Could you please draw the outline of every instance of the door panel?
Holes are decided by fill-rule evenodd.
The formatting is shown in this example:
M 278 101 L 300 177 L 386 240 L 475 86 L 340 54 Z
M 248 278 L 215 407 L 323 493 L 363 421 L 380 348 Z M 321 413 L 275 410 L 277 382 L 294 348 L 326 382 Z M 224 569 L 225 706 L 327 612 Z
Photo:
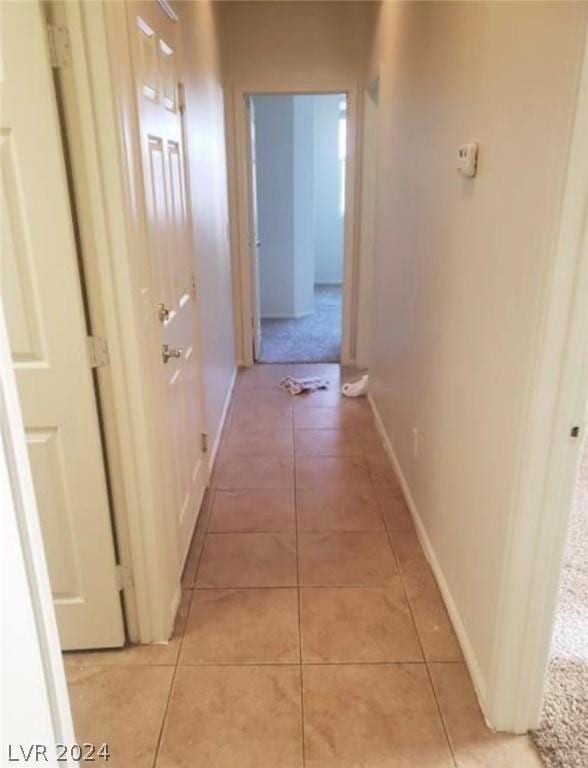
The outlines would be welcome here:
M 0 269 L 2 299 L 4 303 L 50 577 L 61 640 L 63 648 L 115 647 L 124 644 L 122 612 L 116 577 L 113 539 L 94 389 L 87 348 L 86 331 L 76 253 L 44 23 L 39 3 L 4 3 L 2 11 L 2 52 L 5 77 L 0 86 L 2 107 L 0 130 L 1 209 L 2 217 Z
M 172 472 L 169 481 L 169 497 L 172 501 L 178 534 L 178 553 L 180 564 L 185 560 L 207 479 L 207 468 L 200 437 L 203 429 L 197 318 L 190 225 L 188 218 L 182 124 L 178 95 L 179 74 L 178 61 L 179 20 L 173 22 L 155 1 L 127 3 L 136 83 L 150 252 L 154 319 L 160 323 L 160 342 L 177 355 L 161 362 L 161 373 L 166 394 L 167 419 Z
M 48 563 L 48 568 L 53 595 L 57 600 L 72 599 L 81 592 L 82 581 L 75 552 L 75 528 L 73 522 L 74 511 L 70 502 L 68 490 L 68 471 L 65 461 L 67 452 L 63 445 L 61 433 L 57 428 L 37 429 L 28 427 L 26 433 L 30 462 L 37 495 L 42 489 L 42 498 L 39 507 L 40 519 L 46 551 L 55 553 L 59 552 L 60 556 L 51 558 Z

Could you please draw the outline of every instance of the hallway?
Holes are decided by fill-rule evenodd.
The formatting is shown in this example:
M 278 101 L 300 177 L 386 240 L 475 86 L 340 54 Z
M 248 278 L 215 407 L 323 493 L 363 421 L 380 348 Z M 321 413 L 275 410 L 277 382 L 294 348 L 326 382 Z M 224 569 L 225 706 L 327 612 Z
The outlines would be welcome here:
M 455 636 L 365 399 L 347 401 L 339 395 L 340 373 L 337 365 L 263 366 L 240 372 L 210 489 L 207 493 L 184 573 L 182 598 L 174 635 L 169 645 L 137 646 L 119 651 L 66 654 L 66 666 L 78 741 L 109 742 L 112 768 L 300 768 L 439 768 L 449 766 L 500 768 L 529 768 L 541 765 L 528 736 L 493 735 L 485 726 Z M 325 374 L 331 390 L 294 398 L 277 388 L 281 377 L 290 374 Z

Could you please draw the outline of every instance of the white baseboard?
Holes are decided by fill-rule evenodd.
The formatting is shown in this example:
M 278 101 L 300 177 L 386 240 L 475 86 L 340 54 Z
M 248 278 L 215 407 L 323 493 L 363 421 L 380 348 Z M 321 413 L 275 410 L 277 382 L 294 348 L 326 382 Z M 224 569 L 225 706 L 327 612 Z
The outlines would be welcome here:
M 486 693 L 486 683 L 479 667 L 476 656 L 460 616 L 458 608 L 454 600 L 419 512 L 379 412 L 371 394 L 367 396 L 373 413 L 376 426 L 384 444 L 385 449 L 392 462 L 414 522 L 415 528 L 426 557 L 435 577 L 448 613 L 462 650 L 477 695 L 483 712 L 485 711 Z
M 238 372 L 238 368 L 235 366 L 225 399 L 222 412 L 218 430 L 211 450 L 208 469 L 210 477 L 214 467 L 220 444 L 221 437 L 224 429 L 229 408 L 235 385 Z

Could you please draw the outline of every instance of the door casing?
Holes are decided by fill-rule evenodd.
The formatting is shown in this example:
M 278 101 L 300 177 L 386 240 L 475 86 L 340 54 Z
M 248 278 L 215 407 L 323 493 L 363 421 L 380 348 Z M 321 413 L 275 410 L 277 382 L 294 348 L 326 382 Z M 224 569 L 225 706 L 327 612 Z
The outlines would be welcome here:
M 255 108 L 252 97 L 248 96 L 246 100 L 247 113 L 249 118 L 248 170 L 248 182 L 251 204 L 249 210 L 250 217 L 249 232 L 249 241 L 252 288 L 252 320 L 253 354 L 255 362 L 259 359 L 261 352 L 261 307 L 259 251 L 260 247 L 257 196 L 257 166 L 255 142 Z
M 491 726 L 499 730 L 521 733 L 537 727 L 540 721 L 545 681 L 548 664 L 581 441 L 570 434 L 572 426 L 580 426 L 582 436 L 586 429 L 586 405 L 588 397 L 588 141 L 588 32 L 579 82 L 574 129 L 570 141 L 567 174 L 551 268 L 546 277 L 542 295 L 543 315 L 537 334 L 535 367 L 528 388 L 517 489 L 513 499 L 503 571 L 502 585 L 490 680 L 486 690 L 484 711 Z
M 86 256 L 94 263 L 87 273 L 87 288 L 94 332 L 108 339 L 110 365 L 101 370 L 99 383 L 112 484 L 114 516 L 122 566 L 126 574 L 124 599 L 129 641 L 144 643 L 168 641 L 181 595 L 176 535 L 167 516 L 166 487 L 159 448 L 166 438 L 162 419 L 153 416 L 164 412 L 160 343 L 145 288 L 149 283 L 148 248 L 136 100 L 125 3 L 52 2 L 51 11 L 57 22 L 68 26 L 71 64 L 66 73 L 60 73 L 61 94 L 66 114 L 73 175 L 78 184 L 76 194 L 80 229 Z
M 371 298 L 373 287 L 373 264 L 375 240 L 375 223 L 377 200 L 377 175 L 378 97 L 380 77 L 379 71 L 362 91 L 361 146 L 361 166 L 359 170 L 361 192 L 359 204 L 360 209 L 358 238 L 359 242 L 358 296 L 355 364 L 361 368 L 369 368 L 371 337 L 373 325 L 373 309 Z
M 249 244 L 252 199 L 250 187 L 249 154 L 250 139 L 247 100 L 251 95 L 272 94 L 327 94 L 340 93 L 346 95 L 348 120 L 345 195 L 343 275 L 343 315 L 341 363 L 349 366 L 355 363 L 358 304 L 357 277 L 359 268 L 357 235 L 358 227 L 357 185 L 356 172 L 359 142 L 358 109 L 359 84 L 354 81 L 335 81 L 331 82 L 309 81 L 297 83 L 273 81 L 267 82 L 260 81 L 234 85 L 231 100 L 227 102 L 227 141 L 228 177 L 233 263 L 237 357 L 240 365 L 253 366 L 253 295 L 251 254 Z

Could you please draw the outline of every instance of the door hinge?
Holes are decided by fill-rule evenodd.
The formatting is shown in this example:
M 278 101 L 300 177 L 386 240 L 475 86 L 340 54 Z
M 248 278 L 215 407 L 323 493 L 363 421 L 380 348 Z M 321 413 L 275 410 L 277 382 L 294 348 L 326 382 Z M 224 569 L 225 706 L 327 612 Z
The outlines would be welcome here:
M 576 425 L 571 428 L 570 433 L 571 437 L 574 438 L 578 438 L 580 435 L 581 428 L 577 425 Z
M 197 287 L 196 278 L 195 274 L 192 274 L 191 284 L 192 296 L 195 301 L 196 299 L 197 291 Z
M 183 82 L 178 82 L 177 86 L 177 90 L 178 108 L 181 114 L 185 112 L 186 105 L 185 100 L 185 87 Z
M 53 68 L 61 68 L 71 65 L 71 46 L 68 28 L 66 26 L 54 24 L 47 24 L 47 31 L 49 46 L 50 63 Z
M 105 338 L 97 336 L 88 336 L 87 339 L 90 364 L 91 368 L 97 368 L 104 367 L 109 365 L 109 356 L 107 340 Z
M 207 453 L 208 449 L 208 433 L 202 431 L 201 436 L 201 449 L 203 453 Z
M 116 584 L 119 591 L 132 587 L 133 583 L 132 574 L 129 568 L 121 564 L 117 564 L 115 567 Z

